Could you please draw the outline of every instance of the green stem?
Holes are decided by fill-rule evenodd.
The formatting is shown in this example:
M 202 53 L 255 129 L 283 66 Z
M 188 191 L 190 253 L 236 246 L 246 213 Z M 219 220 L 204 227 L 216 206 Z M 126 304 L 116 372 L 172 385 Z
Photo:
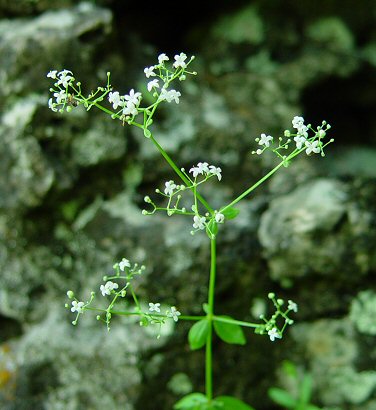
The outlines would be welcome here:
M 125 316 L 142 316 L 143 312 L 125 311 L 118 311 L 110 309 L 111 310 L 100 308 L 90 307 L 86 307 L 85 310 L 89 310 L 99 312 L 108 312 L 114 315 Z M 179 316 L 179 321 L 181 320 L 194 321 L 199 321 L 207 317 L 205 316 L 198 316 L 183 315 Z M 164 318 L 168 318 L 166 315 L 155 313 L 154 312 L 152 316 Z M 150 314 L 150 312 L 147 313 Z
M 215 286 L 216 268 L 216 238 L 211 239 L 211 261 L 210 274 L 208 296 L 208 304 L 207 319 L 209 323 L 209 330 L 206 342 L 205 363 L 205 367 L 206 395 L 209 401 L 213 396 L 212 356 L 212 343 L 213 323 L 214 301 Z
M 255 189 L 269 178 L 280 168 L 284 165 L 285 161 L 282 161 L 274 168 L 257 182 L 245 191 L 239 196 L 230 203 L 223 208 L 221 208 L 221 212 L 233 206 L 249 194 Z
M 142 312 L 142 310 L 135 293 L 131 284 L 130 283 L 129 288 L 131 292 L 132 297 L 136 305 L 139 312 Z
M 187 178 L 176 165 L 173 161 L 154 137 L 155 136 L 151 135 L 150 138 L 161 154 L 176 173 L 187 186 L 191 186 L 191 180 L 190 182 Z M 213 210 L 204 198 L 198 193 L 196 193 L 198 199 L 211 214 L 213 214 Z M 191 190 L 194 188 L 190 188 Z
M 251 322 L 246 322 L 228 318 L 217 316 L 214 315 L 213 317 L 213 321 L 222 322 L 224 323 L 235 324 L 245 327 L 248 327 L 255 328 L 259 327 L 259 324 L 249 323 Z

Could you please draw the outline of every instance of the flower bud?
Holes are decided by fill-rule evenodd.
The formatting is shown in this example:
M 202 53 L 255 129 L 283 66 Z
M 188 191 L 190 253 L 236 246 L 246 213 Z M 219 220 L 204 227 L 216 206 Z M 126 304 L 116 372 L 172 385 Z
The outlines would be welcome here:
M 74 292 L 70 290 L 68 290 L 67 293 L 67 295 L 69 299 L 73 299 L 74 297 Z

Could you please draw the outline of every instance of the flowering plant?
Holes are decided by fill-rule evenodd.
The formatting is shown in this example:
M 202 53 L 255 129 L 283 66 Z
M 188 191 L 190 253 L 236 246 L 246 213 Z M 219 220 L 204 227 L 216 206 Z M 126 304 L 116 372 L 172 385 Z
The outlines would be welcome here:
M 309 124 L 305 126 L 303 117 L 295 116 L 291 123 L 295 131 L 286 130 L 283 135 L 277 139 L 263 133 L 256 141 L 260 147 L 251 153 L 261 155 L 268 149 L 280 159 L 279 163 L 271 171 L 229 203 L 214 210 L 200 192 L 201 186 L 216 179 L 222 181 L 222 169 L 207 162 L 200 162 L 190 168 L 188 173 L 184 168 L 180 168 L 159 143 L 150 129 L 157 109 L 163 103 L 174 103 L 179 104 L 181 93 L 170 86 L 175 80 L 185 81 L 189 75 L 197 75 L 189 68 L 194 58 L 182 53 L 175 55 L 173 63 L 166 54 L 159 54 L 158 64 L 143 69 L 147 80 L 146 90 L 151 94 L 146 100 L 153 102 L 143 107 L 143 95 L 133 89 L 123 95 L 118 91 L 114 91 L 110 83 L 110 73 L 107 73 L 107 84 L 85 96 L 79 83 L 70 70 L 50 71 L 46 76 L 55 81 L 48 104 L 54 112 L 68 112 L 78 106 L 82 106 L 89 110 L 96 107 L 122 123 L 140 128 L 144 134 L 155 146 L 179 179 L 178 183 L 171 179 L 166 181 L 162 189 L 156 189 L 159 200 L 146 196 L 144 200 L 148 207 L 141 213 L 145 215 L 152 215 L 158 211 L 166 212 L 168 216 L 178 214 L 192 219 L 192 236 L 204 230 L 210 242 L 211 256 L 207 299 L 203 305 L 203 314 L 198 316 L 183 315 L 175 306 L 169 306 L 162 310 L 161 302 L 151 301 L 145 304 L 138 299 L 133 284 L 134 277 L 140 275 L 146 268 L 124 258 L 113 266 L 114 274 L 103 278 L 104 283 L 98 288 L 103 298 L 111 297 L 106 310 L 93 305 L 97 294 L 93 291 L 88 301 L 79 300 L 71 290 L 66 293 L 72 304 L 65 304 L 76 315 L 72 323 L 76 325 L 80 316 L 89 311 L 97 312 L 97 320 L 105 322 L 109 331 L 112 315 L 137 316 L 141 326 L 158 325 L 157 337 L 160 337 L 160 329 L 168 321 L 176 322 L 183 320 L 195 322 L 188 333 L 188 340 L 192 350 L 205 348 L 205 393 L 195 392 L 184 397 L 175 404 L 175 409 L 197 409 L 248 410 L 253 408 L 237 398 L 229 396 L 214 397 L 213 392 L 212 362 L 213 358 L 212 349 L 214 332 L 225 343 L 244 345 L 246 341 L 242 328 L 253 328 L 255 333 L 268 336 L 271 341 L 281 339 L 287 326 L 294 324 L 289 314 L 298 312 L 297 304 L 290 300 L 287 304 L 273 293 L 269 293 L 268 297 L 274 305 L 275 311 L 270 318 L 260 315 L 261 323 L 254 323 L 238 320 L 228 316 L 220 316 L 215 313 L 216 255 L 217 250 L 216 241 L 222 225 L 237 217 L 239 210 L 234 206 L 270 177 L 282 166 L 287 167 L 294 158 L 303 153 L 308 155 L 317 154 L 324 156 L 324 148 L 334 140 L 324 142 L 327 132 L 331 126 L 324 121 L 315 129 Z M 132 303 L 132 308 L 120 310 L 114 308 L 119 305 L 128 297 Z M 183 195 L 185 204 L 189 200 L 190 206 L 181 206 Z

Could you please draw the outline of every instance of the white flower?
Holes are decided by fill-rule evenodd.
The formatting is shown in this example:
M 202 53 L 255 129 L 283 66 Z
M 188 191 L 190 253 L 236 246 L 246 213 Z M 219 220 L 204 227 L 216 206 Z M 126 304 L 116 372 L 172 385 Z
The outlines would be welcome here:
M 56 112 L 58 111 L 55 104 L 54 105 L 53 100 L 51 97 L 48 101 L 48 106 L 52 111 Z
M 131 267 L 130 261 L 128 259 L 124 258 L 123 258 L 119 264 L 119 267 L 121 271 L 124 271 L 126 267 L 129 268 Z
M 200 173 L 198 168 L 196 167 L 192 167 L 189 172 L 192 173 L 194 178 L 196 178 L 199 173 Z
M 149 311 L 154 312 L 152 311 L 159 312 L 160 312 L 160 303 L 149 303 Z
M 130 102 L 134 104 L 135 106 L 139 104 L 141 96 L 141 93 L 139 92 L 134 93 L 134 89 L 131 89 L 129 93 L 129 95 L 125 95 L 124 98 L 125 100 Z
M 297 129 L 301 128 L 304 124 L 304 118 L 299 116 L 295 116 L 292 121 L 292 123 L 293 127 Z
M 165 182 L 165 188 L 164 193 L 167 195 L 172 195 L 175 188 L 176 188 L 176 183 L 175 185 L 174 181 L 170 180 L 170 181 Z
M 56 103 L 59 104 L 60 104 L 64 103 L 67 97 L 67 95 L 65 91 L 63 90 L 59 91 L 61 92 L 57 92 L 53 94 L 56 99 Z
M 178 318 L 181 314 L 176 308 L 175 306 L 172 306 L 170 310 L 166 312 L 167 317 L 171 317 L 176 323 L 178 320 Z
M 175 62 L 173 64 L 174 67 L 176 68 L 180 67 L 185 68 L 186 66 L 185 59 L 186 61 L 187 57 L 186 54 L 182 53 L 179 54 L 181 55 L 176 55 L 174 56 Z
M 278 338 L 281 339 L 282 337 L 278 331 L 277 328 L 274 328 L 270 330 L 269 329 L 268 334 L 269 336 L 271 341 L 273 341 Z
M 193 227 L 193 228 L 202 230 L 205 229 L 205 224 L 206 218 L 204 217 L 200 217 L 196 215 L 193 219 L 194 220 Z
M 178 105 L 179 101 L 179 97 L 181 96 L 181 93 L 175 90 L 166 90 L 164 87 L 161 92 L 160 97 L 161 100 L 166 100 L 167 102 L 171 102 L 174 100 Z
M 209 172 L 214 175 L 216 175 L 219 181 L 223 178 L 222 177 L 221 172 L 222 172 L 221 168 L 213 166 L 214 165 L 210 165 L 209 168 Z
M 120 286 L 118 284 L 111 281 L 107 281 L 105 285 L 101 285 L 100 288 L 100 290 L 103 296 L 108 295 L 110 295 L 112 290 L 116 289 Z
M 159 83 L 157 79 L 155 79 L 153 80 L 149 82 L 148 81 L 147 88 L 150 93 L 151 92 L 153 88 L 159 88 Z
M 113 108 L 115 109 L 119 108 L 118 107 L 123 105 L 122 97 L 120 96 L 119 92 L 115 91 L 116 92 L 110 92 L 108 98 L 109 102 L 113 104 Z
M 294 139 L 295 143 L 296 141 L 296 145 L 297 149 L 301 149 L 303 146 L 304 144 L 305 146 L 306 138 L 303 136 L 298 136 L 294 137 Z
M 219 212 L 218 211 L 215 215 L 215 221 L 218 223 L 224 223 L 225 218 L 223 214 Z
M 309 155 L 313 152 L 314 153 L 319 153 L 320 151 L 319 141 L 313 141 L 312 143 L 306 140 L 305 145 L 307 147 L 306 152 L 307 155 Z
M 51 70 L 47 75 L 47 77 L 54 79 L 57 79 L 57 70 Z
M 163 53 L 158 56 L 158 60 L 159 64 L 161 64 L 165 61 L 168 61 L 169 59 L 169 57 L 164 53 Z
M 258 143 L 260 144 L 258 145 L 266 145 L 264 146 L 269 147 L 270 145 L 270 141 L 274 140 L 272 139 L 274 138 L 269 135 L 267 136 L 266 134 L 262 133 Z
M 83 312 L 84 302 L 82 302 L 72 301 L 71 313 L 72 312 L 82 313 Z
M 69 74 L 74 74 L 70 71 L 68 70 L 64 70 L 60 72 L 56 75 L 60 78 L 59 79 L 57 83 L 58 85 L 61 84 L 65 88 L 67 88 L 69 84 L 72 80 L 74 80 L 73 76 Z
M 123 107 L 123 112 L 122 110 L 123 115 L 130 115 L 135 116 L 139 113 L 138 112 L 137 108 L 133 102 L 129 101 L 128 101 L 126 105 L 126 106 Z
M 178 91 L 174 90 L 170 90 L 170 92 L 169 92 L 171 101 L 174 100 L 176 104 L 179 104 L 179 99 L 181 95 L 182 94 Z
M 306 139 L 308 136 L 308 127 L 304 125 L 302 125 L 298 127 L 297 130 L 298 135 L 304 136 Z
M 149 66 L 151 67 L 146 67 L 144 70 L 144 72 L 147 78 L 151 77 L 156 76 L 156 75 L 153 70 L 155 69 L 155 66 Z
M 295 312 L 295 314 L 298 310 L 298 305 L 294 302 L 292 300 L 288 300 L 288 309 Z

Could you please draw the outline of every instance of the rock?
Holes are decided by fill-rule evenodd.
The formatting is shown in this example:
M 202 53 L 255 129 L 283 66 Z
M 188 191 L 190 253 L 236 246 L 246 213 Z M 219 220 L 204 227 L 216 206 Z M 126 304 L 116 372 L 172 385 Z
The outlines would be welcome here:
M 346 202 L 347 194 L 345 185 L 338 181 L 326 179 L 321 179 L 308 182 L 286 195 L 278 197 L 272 201 L 268 209 L 262 216 L 258 235 L 264 250 L 265 255 L 268 259 L 272 277 L 278 280 L 285 278 L 301 276 L 311 273 L 328 274 L 336 272 L 341 262 L 341 253 L 346 251 L 344 244 L 332 238 L 330 234 L 340 222 L 346 213 Z

